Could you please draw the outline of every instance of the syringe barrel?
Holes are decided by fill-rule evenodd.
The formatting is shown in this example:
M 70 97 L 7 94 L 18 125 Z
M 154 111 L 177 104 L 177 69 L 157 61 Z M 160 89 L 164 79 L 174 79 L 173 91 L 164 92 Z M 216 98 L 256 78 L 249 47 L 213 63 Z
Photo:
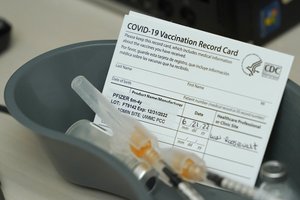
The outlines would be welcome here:
M 71 85 L 72 89 L 78 94 L 95 113 L 113 130 L 114 134 L 122 133 L 119 137 L 125 137 L 129 135 L 129 133 L 133 131 L 133 128 L 126 118 L 106 99 L 100 91 L 96 88 L 83 76 L 78 76 L 73 79 Z
M 83 119 L 76 122 L 67 129 L 66 135 L 74 137 L 91 144 L 111 154 L 117 158 L 127 166 L 140 181 L 144 183 L 149 190 L 152 190 L 155 185 L 158 174 L 151 166 L 144 162 L 139 160 L 132 155 L 130 151 L 124 152 L 126 151 L 120 152 L 116 152 L 112 149 L 110 144 L 112 141 L 112 134 L 109 129 L 101 127 L 87 120 Z
M 111 133 L 108 131 L 85 119 L 83 119 L 76 122 L 70 126 L 67 130 L 65 134 L 82 140 L 94 145 L 110 153 L 113 153 L 110 151 Z
M 203 160 L 196 155 L 185 151 L 173 148 L 174 149 L 164 149 L 162 152 L 163 157 L 170 166 L 184 179 L 189 181 L 194 182 L 204 181 L 206 178 L 206 166 Z

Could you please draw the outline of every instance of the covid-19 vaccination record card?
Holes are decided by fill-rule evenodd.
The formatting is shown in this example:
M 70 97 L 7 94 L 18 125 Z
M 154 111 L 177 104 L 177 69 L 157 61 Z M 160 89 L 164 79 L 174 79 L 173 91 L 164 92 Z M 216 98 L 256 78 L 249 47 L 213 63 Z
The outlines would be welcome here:
M 209 169 L 222 175 L 253 186 L 255 182 L 268 142 L 293 60 L 293 56 L 238 41 L 133 12 L 125 16 L 117 42 L 103 91 L 103 93 L 121 112 L 138 120 L 158 139 L 161 148 L 178 148 L 193 152 L 203 159 Z

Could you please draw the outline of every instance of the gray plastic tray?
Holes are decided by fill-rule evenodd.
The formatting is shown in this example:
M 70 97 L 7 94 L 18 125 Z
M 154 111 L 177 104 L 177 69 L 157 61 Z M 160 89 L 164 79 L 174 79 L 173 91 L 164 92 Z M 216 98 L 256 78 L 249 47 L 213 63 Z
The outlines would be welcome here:
M 11 115 L 36 134 L 47 151 L 57 170 L 64 178 L 75 184 L 108 192 L 130 199 L 145 200 L 152 200 L 156 199 L 173 200 L 182 199 L 181 195 L 160 183 L 155 188 L 152 192 L 148 192 L 127 168 L 119 161 L 105 152 L 85 142 L 68 137 L 64 133 L 69 126 L 80 119 L 93 120 L 94 114 L 73 91 L 70 87 L 72 79 L 78 75 L 83 75 L 101 90 L 103 86 L 113 53 L 116 41 L 90 41 L 66 46 L 47 52 L 33 59 L 18 69 L 9 80 L 5 89 L 5 101 Z M 266 159 L 277 159 L 288 164 L 288 169 L 295 182 L 300 186 L 300 144 L 300 91 L 299 86 L 289 80 L 284 95 L 266 154 Z M 238 200 L 242 198 L 232 193 L 196 184 L 196 189 L 200 191 L 207 200 Z

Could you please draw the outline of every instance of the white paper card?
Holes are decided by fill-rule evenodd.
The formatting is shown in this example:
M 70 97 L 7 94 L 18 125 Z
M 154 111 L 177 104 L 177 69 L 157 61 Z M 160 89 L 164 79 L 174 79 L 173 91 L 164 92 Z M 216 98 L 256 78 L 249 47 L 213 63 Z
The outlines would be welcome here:
M 175 147 L 194 152 L 204 160 L 210 170 L 250 185 L 254 185 L 286 83 L 293 60 L 292 56 L 205 32 L 140 14 L 131 12 L 130 15 L 125 16 L 105 84 L 103 94 L 122 112 L 135 118 L 144 124 L 158 139 L 161 147 Z M 96 122 L 100 121 L 96 118 Z

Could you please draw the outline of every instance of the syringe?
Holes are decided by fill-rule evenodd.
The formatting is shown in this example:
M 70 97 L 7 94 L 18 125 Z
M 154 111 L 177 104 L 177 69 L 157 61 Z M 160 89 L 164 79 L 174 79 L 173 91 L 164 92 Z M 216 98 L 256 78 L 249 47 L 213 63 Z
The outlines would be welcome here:
M 242 196 L 256 200 L 279 200 L 273 197 L 272 195 L 262 191 L 257 188 L 248 186 L 244 184 L 226 177 L 222 176 L 207 169 L 203 160 L 199 157 L 192 153 L 178 149 L 172 148 L 174 149 L 165 149 L 162 154 L 169 166 L 173 168 L 184 180 L 191 182 L 204 182 L 208 180 L 214 184 L 219 187 L 233 192 Z
M 168 179 L 169 183 L 183 193 L 189 200 L 203 200 L 203 198 L 191 185 L 184 181 L 170 168 L 166 164 L 161 158 L 156 148 L 157 141 L 155 139 L 141 123 L 134 119 L 127 116 L 123 115 L 114 107 L 108 101 L 87 79 L 82 76 L 74 78 L 71 86 L 77 93 L 89 106 L 93 110 L 112 130 L 114 139 L 113 148 L 117 151 L 123 152 L 124 148 L 129 148 L 132 153 L 138 158 L 145 161 L 158 171 L 162 180 Z M 127 145 L 121 145 L 123 144 L 129 144 Z
M 97 147 L 105 151 L 118 159 L 123 163 L 131 170 L 138 180 L 142 182 L 149 191 L 152 191 L 156 184 L 157 175 L 158 175 L 156 171 L 148 164 L 143 161 L 139 160 L 133 155 L 129 151 L 120 153 L 112 151 L 110 144 L 112 139 L 112 135 L 111 131 L 107 128 L 96 124 L 85 119 L 81 119 L 70 126 L 67 130 L 65 134 L 72 137 L 85 141 L 92 145 Z

